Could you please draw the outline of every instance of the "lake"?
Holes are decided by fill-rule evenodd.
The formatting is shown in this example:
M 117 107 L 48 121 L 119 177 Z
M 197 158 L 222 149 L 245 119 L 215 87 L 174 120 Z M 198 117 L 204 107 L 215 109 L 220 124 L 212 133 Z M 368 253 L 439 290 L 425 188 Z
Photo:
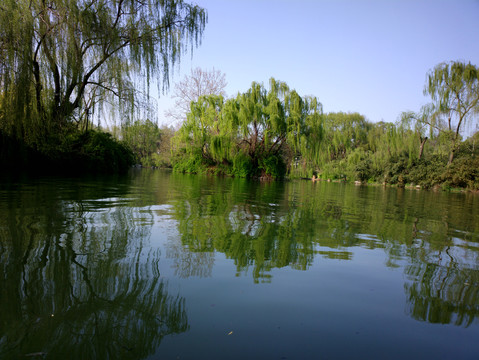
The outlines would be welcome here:
M 309 181 L 259 182 L 237 179 L 175 174 L 167 171 L 142 169 L 123 176 L 80 178 L 43 178 L 0 182 L 0 359 L 402 359 L 479 359 L 479 194 L 448 193 Z

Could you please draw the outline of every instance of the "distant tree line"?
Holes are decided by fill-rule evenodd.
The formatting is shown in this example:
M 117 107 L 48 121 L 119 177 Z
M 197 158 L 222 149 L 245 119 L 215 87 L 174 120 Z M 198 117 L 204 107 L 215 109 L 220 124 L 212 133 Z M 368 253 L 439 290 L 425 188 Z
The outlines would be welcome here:
M 321 104 L 314 96 L 302 97 L 282 82 L 271 78 L 268 90 L 262 84 L 254 83 L 248 91 L 233 98 L 227 99 L 220 95 L 203 96 L 191 103 L 187 118 L 173 139 L 172 164 L 176 171 L 194 173 L 213 173 L 233 176 L 266 178 L 301 177 L 395 184 L 399 186 L 418 185 L 428 188 L 433 186 L 479 188 L 479 161 L 477 145 L 479 133 L 471 133 L 467 139 L 462 137 L 466 124 L 477 124 L 479 93 L 478 68 L 470 63 L 453 62 L 440 64 L 428 73 L 424 92 L 431 96 L 432 102 L 424 106 L 418 113 L 404 111 L 396 123 L 372 123 L 358 113 L 323 113 Z

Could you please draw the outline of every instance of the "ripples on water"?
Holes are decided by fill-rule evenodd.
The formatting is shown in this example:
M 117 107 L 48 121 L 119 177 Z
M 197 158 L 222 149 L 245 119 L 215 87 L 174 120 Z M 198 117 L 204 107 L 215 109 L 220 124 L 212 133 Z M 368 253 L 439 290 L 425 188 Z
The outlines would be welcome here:
M 256 358 L 266 359 L 299 358 L 474 358 L 479 336 L 479 196 L 472 194 L 455 194 L 301 181 L 261 183 L 237 179 L 201 177 L 142 170 L 125 177 L 82 179 L 45 179 L 0 185 L 0 263 L 3 273 L 0 301 L 0 358 L 13 358 L 34 354 L 51 358 Z

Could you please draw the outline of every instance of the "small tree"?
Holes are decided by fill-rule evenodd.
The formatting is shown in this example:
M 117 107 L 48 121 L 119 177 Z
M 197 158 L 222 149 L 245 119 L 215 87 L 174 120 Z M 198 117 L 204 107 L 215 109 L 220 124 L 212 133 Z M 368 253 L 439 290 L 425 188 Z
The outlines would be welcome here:
M 197 101 L 201 96 L 216 95 L 226 96 L 225 89 L 227 84 L 225 76 L 221 71 L 213 69 L 211 70 L 204 70 L 198 67 L 190 71 L 191 75 L 186 75 L 182 80 L 174 85 L 172 97 L 175 101 L 175 106 L 172 108 L 165 111 L 165 116 L 177 122 L 182 122 L 186 120 L 187 113 L 190 111 L 190 103 Z
M 424 93 L 430 95 L 433 101 L 432 107 L 434 113 L 427 119 L 427 124 L 441 132 L 450 132 L 451 146 L 448 165 L 452 163 L 454 155 L 458 148 L 461 132 L 466 122 L 476 120 L 479 110 L 479 85 L 478 68 L 470 63 L 455 61 L 457 62 L 443 63 L 438 65 L 428 73 Z
M 419 141 L 419 151 L 418 158 L 419 160 L 423 157 L 424 147 L 428 139 L 427 133 L 427 129 L 431 122 L 431 115 L 432 107 L 427 105 L 422 107 L 419 113 L 417 113 L 410 111 L 402 113 L 400 119 L 400 125 L 407 129 L 414 129 L 414 133 L 417 134 Z M 431 133 L 432 128 L 430 128 Z

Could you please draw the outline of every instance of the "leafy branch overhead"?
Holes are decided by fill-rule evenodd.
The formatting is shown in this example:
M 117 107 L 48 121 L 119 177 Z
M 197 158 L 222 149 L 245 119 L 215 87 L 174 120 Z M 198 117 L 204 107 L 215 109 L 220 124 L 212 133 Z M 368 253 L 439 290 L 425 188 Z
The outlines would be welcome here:
M 15 113 L 8 121 L 2 120 L 2 129 L 13 133 L 20 128 L 27 128 L 32 132 L 36 129 L 46 132 L 48 128 L 63 128 L 74 120 L 88 122 L 88 110 L 96 104 L 115 99 L 120 112 L 131 111 L 138 93 L 135 89 L 143 89 L 148 94 L 150 81 L 156 79 L 167 89 L 169 85 L 169 68 L 180 60 L 181 54 L 200 43 L 207 18 L 206 11 L 198 6 L 179 1 L 165 0 L 8 0 L 3 3 L 0 13 L 1 40 L 0 45 L 1 70 L 0 74 L 3 108 L 8 107 L 15 109 Z

